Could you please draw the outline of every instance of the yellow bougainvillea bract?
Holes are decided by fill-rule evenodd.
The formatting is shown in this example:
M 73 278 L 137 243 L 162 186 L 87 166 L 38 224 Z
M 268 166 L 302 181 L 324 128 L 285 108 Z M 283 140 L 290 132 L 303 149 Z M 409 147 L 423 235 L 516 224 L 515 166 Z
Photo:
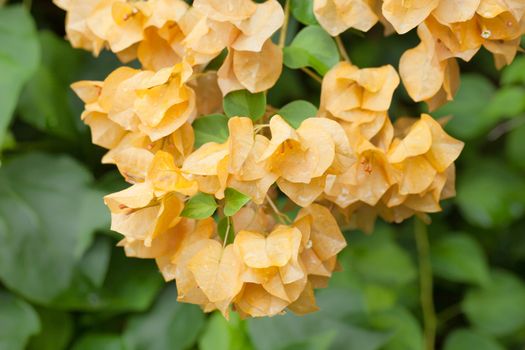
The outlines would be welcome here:
M 385 27 L 385 33 L 416 31 L 421 43 L 401 55 L 398 72 L 394 66 L 359 68 L 345 59 L 329 69 L 322 79 L 319 112 L 302 119 L 296 128 L 269 105 L 263 118 L 255 120 L 249 115 L 232 116 L 227 120 L 228 138 L 207 142 L 196 148 L 193 123 L 210 114 L 223 113 L 222 97 L 237 90 L 263 94 L 274 86 L 282 73 L 284 36 L 278 41 L 273 35 L 288 23 L 288 14 L 277 0 L 194 0 L 192 6 L 181 0 L 54 0 L 66 12 L 66 33 L 72 45 L 98 54 L 106 48 L 116 54 L 124 64 L 137 59 L 141 69 L 124 66 L 115 70 L 103 81 L 79 81 L 71 87 L 85 104 L 82 120 L 90 127 L 93 143 L 108 150 L 101 162 L 115 164 L 131 187 L 104 197 L 112 216 L 112 230 L 124 235 L 120 243 L 129 257 L 154 259 L 166 281 L 176 281 L 179 301 L 197 304 L 205 311 L 219 310 L 226 318 L 232 309 L 244 317 L 272 316 L 288 311 L 301 315 L 318 310 L 313 289 L 326 287 L 332 274 L 338 269 L 337 256 L 347 245 L 340 226 L 371 231 L 377 218 L 398 223 L 415 215 L 422 217 L 441 210 L 440 202 L 455 195 L 455 163 L 464 144 L 448 135 L 439 122 L 426 113 L 417 118 L 399 117 L 393 123 L 388 113 L 394 93 L 402 82 L 414 102 L 425 101 L 432 110 L 453 99 L 460 82 L 458 58 L 468 62 L 482 47 L 493 53 L 497 67 L 510 63 L 519 49 L 519 41 L 525 30 L 525 1 L 457 0 L 312 0 L 313 17 L 333 37 L 351 28 L 366 32 L 379 22 Z M 236 205 L 227 193 L 236 193 L 247 198 L 227 217 L 225 207 Z M 281 207 L 296 208 L 294 216 L 281 212 Z M 196 205 L 203 210 L 188 216 L 189 208 Z M 280 191 L 283 195 L 281 204 L 274 202 Z M 213 61 L 218 70 L 208 68 Z

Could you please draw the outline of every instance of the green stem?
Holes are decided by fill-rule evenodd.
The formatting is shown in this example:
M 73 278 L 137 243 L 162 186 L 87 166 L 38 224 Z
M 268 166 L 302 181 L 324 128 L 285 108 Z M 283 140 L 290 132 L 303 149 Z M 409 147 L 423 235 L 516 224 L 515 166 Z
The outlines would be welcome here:
M 415 218 L 415 230 L 414 230 L 418 253 L 420 281 L 420 300 L 423 314 L 425 334 L 425 350 L 434 350 L 435 346 L 436 329 L 437 321 L 434 307 L 433 296 L 433 284 L 432 269 L 430 259 L 429 245 L 427 227 L 420 219 Z
M 227 219 L 227 224 L 226 231 L 223 243 L 223 250 L 227 244 L 229 236 L 229 234 L 231 226 L 230 217 L 226 217 Z
M 282 50 L 284 48 L 286 41 L 287 32 L 290 13 L 290 0 L 286 0 L 285 6 L 284 9 L 284 17 L 283 24 L 281 28 L 279 40 L 279 46 Z
M 335 37 L 335 40 L 340 54 L 343 59 L 349 63 L 351 63 L 351 61 L 349 57 L 345 47 L 340 36 L 339 35 Z
M 309 76 L 321 84 L 322 84 L 322 77 L 321 77 L 314 72 L 308 68 L 306 67 L 304 67 L 300 69 Z
M 266 200 L 276 215 L 278 219 L 281 223 L 285 225 L 289 225 L 291 222 L 290 218 L 279 210 L 268 194 L 266 196 Z

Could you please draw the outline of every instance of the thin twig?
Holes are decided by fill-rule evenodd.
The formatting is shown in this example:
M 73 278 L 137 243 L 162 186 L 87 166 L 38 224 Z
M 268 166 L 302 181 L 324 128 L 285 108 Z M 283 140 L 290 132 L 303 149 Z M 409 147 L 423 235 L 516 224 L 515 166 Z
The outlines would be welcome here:
M 277 207 L 267 193 L 266 198 L 266 199 L 270 206 L 277 216 L 281 222 L 282 223 L 287 224 L 291 223 L 291 222 L 290 218 L 281 212 Z
M 226 232 L 225 235 L 223 243 L 223 249 L 224 249 L 227 243 L 230 230 L 230 217 L 226 216 L 227 222 Z
M 348 62 L 351 63 L 351 61 L 349 57 L 345 47 L 340 36 L 339 35 L 335 37 L 335 40 L 340 54 L 343 59 Z
M 256 125 L 255 125 L 254 129 L 254 133 L 256 134 L 263 130 L 263 129 L 268 128 L 271 126 L 268 124 L 258 124 Z
M 414 231 L 417 247 L 419 264 L 420 298 L 424 321 L 425 349 L 428 350 L 434 350 L 435 346 L 436 324 L 437 324 L 433 298 L 433 282 L 432 269 L 430 259 L 429 245 L 428 238 L 427 227 L 423 221 L 416 217 L 414 220 Z
M 516 117 L 500 124 L 495 127 L 495 128 L 491 130 L 487 137 L 489 141 L 495 141 L 505 134 L 524 124 L 525 124 L 525 116 L 519 116 L 521 117 Z
M 320 83 L 322 83 L 322 78 L 314 72 L 308 68 L 304 67 L 300 69 L 301 70 L 315 80 Z
M 279 40 L 279 45 L 278 43 L 279 48 L 283 49 L 286 43 L 286 40 L 288 25 L 290 13 L 290 0 L 286 0 L 285 6 L 284 9 L 284 17 L 283 24 L 281 28 Z

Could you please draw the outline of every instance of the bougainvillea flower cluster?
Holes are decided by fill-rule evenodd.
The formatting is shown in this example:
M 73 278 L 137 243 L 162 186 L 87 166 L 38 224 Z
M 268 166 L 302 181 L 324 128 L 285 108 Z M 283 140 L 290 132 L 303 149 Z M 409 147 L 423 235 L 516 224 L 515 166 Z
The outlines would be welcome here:
M 520 47 L 520 38 L 525 32 L 525 1 L 484 0 L 423 0 L 419 1 L 395 0 L 372 1 L 354 0 L 314 0 L 314 12 L 319 22 L 329 34 L 334 36 L 350 28 L 367 31 L 379 20 L 384 25 L 387 33 L 394 31 L 400 34 L 404 34 L 416 28 L 421 42 L 418 46 L 405 52 L 400 61 L 400 74 L 404 85 L 412 99 L 417 102 L 426 101 L 432 110 L 453 99 L 459 85 L 459 71 L 457 59 L 468 61 L 483 47 L 493 54 L 498 68 L 511 63 Z
M 217 309 L 227 317 L 232 309 L 244 317 L 274 316 L 288 310 L 301 315 L 317 310 L 314 289 L 326 287 L 337 266 L 337 256 L 347 245 L 340 227 L 357 227 L 370 232 L 377 218 L 398 223 L 415 215 L 422 217 L 441 210 L 440 202 L 455 195 L 455 163 L 464 145 L 443 131 L 442 123 L 423 113 L 419 118 L 397 117 L 394 123 L 388 114 L 394 93 L 402 81 L 413 101 L 426 101 L 432 109 L 454 98 L 459 82 L 458 58 L 469 61 L 482 46 L 494 54 L 498 67 L 513 60 L 525 27 L 525 5 L 518 1 L 473 0 L 469 1 L 436 0 L 420 1 L 386 0 L 312 0 L 313 15 L 332 37 L 352 28 L 366 32 L 380 21 L 389 33 L 417 30 L 421 43 L 403 54 L 398 71 L 392 66 L 360 68 L 344 60 L 333 66 L 323 77 L 318 115 L 306 115 L 296 126 L 268 105 L 262 119 L 247 115 L 230 115 L 227 119 L 228 136 L 222 140 L 196 143 L 195 123 L 205 121 L 210 114 L 223 113 L 223 96 L 241 90 L 251 94 L 267 92 L 282 75 L 284 34 L 277 45 L 274 34 L 288 22 L 288 5 L 285 10 L 277 0 L 194 0 L 192 6 L 181 0 L 54 0 L 67 11 L 66 32 L 72 45 L 99 54 L 104 48 L 112 51 L 125 63 L 138 59 L 140 69 L 124 66 L 111 73 L 104 81 L 83 81 L 73 84 L 73 89 L 86 105 L 81 119 L 91 128 L 92 142 L 108 150 L 101 161 L 115 165 L 131 187 L 104 197 L 112 215 L 112 230 L 124 235 L 120 243 L 128 256 L 155 260 L 166 281 L 176 280 L 179 301 L 198 304 L 207 312 Z
M 74 47 L 83 48 L 98 55 L 102 49 L 107 48 L 118 55 L 122 61 L 127 62 L 137 58 L 145 69 L 159 70 L 182 62 L 198 71 L 227 49 L 229 54 L 218 72 L 219 77 L 218 82 L 224 95 L 233 90 L 246 89 L 252 92 L 265 91 L 274 85 L 280 74 L 282 67 L 282 53 L 270 39 L 271 35 L 282 26 L 284 15 L 283 10 L 277 0 L 269 0 L 258 5 L 250 0 L 231 1 L 196 0 L 191 7 L 182 0 L 140 0 L 136 1 L 118 0 L 57 0 L 57 4 L 67 11 L 66 28 L 67 36 Z

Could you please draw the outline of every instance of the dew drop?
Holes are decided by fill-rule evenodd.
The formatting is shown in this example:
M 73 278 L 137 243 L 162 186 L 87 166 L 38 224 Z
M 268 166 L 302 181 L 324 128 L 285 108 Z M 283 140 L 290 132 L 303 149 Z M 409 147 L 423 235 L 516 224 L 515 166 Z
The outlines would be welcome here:
M 490 30 L 484 30 L 481 34 L 482 38 L 487 39 L 489 39 L 490 38 L 492 33 L 491 32 Z
M 308 249 L 312 248 L 313 244 L 312 240 L 308 240 L 308 242 L 306 244 L 306 248 Z

